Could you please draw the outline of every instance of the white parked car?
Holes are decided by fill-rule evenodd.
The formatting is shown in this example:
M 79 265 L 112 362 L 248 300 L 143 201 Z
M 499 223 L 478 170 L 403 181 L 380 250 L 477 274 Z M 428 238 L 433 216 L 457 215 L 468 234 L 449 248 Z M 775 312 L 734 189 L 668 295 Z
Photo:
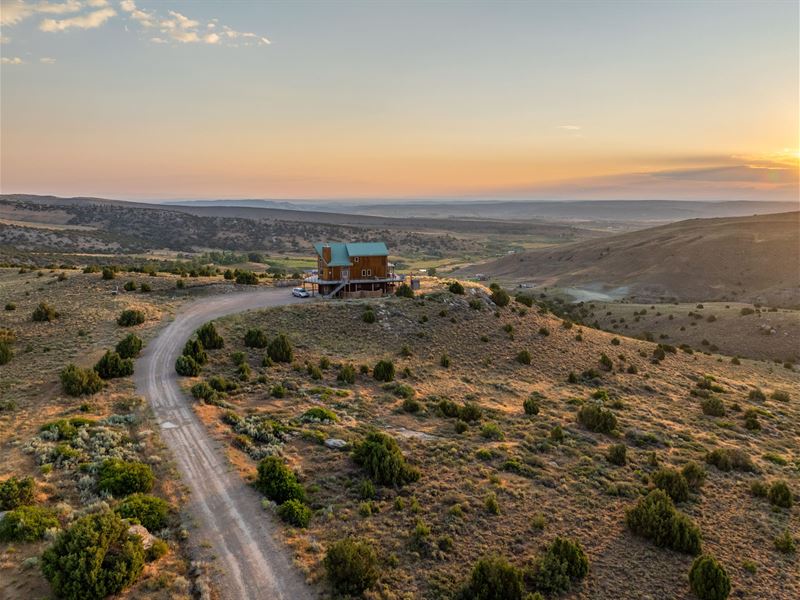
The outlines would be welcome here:
M 306 290 L 302 288 L 297 287 L 292 289 L 292 295 L 296 297 L 305 298 L 309 297 L 311 295 Z

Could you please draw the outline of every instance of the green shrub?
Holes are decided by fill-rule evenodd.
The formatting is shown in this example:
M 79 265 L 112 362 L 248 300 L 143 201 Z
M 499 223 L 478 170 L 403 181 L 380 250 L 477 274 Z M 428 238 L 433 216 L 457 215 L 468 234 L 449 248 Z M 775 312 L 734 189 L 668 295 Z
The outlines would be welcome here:
M 109 267 L 103 267 L 102 272 L 102 279 L 105 280 L 111 280 L 115 279 L 115 271 L 113 268 Z
M 786 391 L 780 390 L 776 390 L 771 394 L 772 399 L 783 402 L 788 402 L 790 399 L 790 394 Z
M 297 480 L 296 476 L 289 467 L 284 464 L 277 456 L 268 456 L 258 463 L 258 475 L 254 486 L 271 500 L 279 504 L 283 503 L 289 500 L 305 501 L 305 491 L 303 487 Z
M 337 415 L 332 411 L 323 407 L 312 407 L 303 413 L 301 420 L 308 421 L 335 422 L 339 421 Z
M 402 411 L 409 413 L 416 413 L 420 411 L 422 407 L 419 401 L 412 397 L 406 397 L 403 402 L 402 407 Z
M 196 338 L 191 338 L 186 342 L 182 351 L 182 355 L 191 358 L 199 365 L 205 364 L 208 360 L 208 356 L 201 341 Z
M 11 311 L 16 310 L 16 304 L 11 302 L 7 303 L 6 302 L 5 309 L 7 311 Z
M 116 351 L 107 351 L 96 364 L 94 369 L 102 379 L 109 379 L 129 376 L 133 374 L 134 368 L 133 359 L 129 358 L 123 359 Z
M 23 542 L 30 542 L 42 539 L 46 530 L 59 526 L 59 522 L 51 510 L 36 506 L 19 506 L 6 514 L 0 521 L 0 541 L 10 542 L 14 541 Z
M 376 492 L 375 487 L 372 481 L 366 478 L 362 479 L 358 487 L 358 494 L 361 499 L 366 500 L 370 500 L 376 498 Z
M 785 554 L 794 554 L 796 551 L 796 545 L 795 540 L 788 529 L 774 539 L 774 545 L 777 550 Z
M 179 375 L 193 377 L 199 375 L 201 371 L 201 366 L 191 357 L 182 355 L 177 358 L 175 366 L 176 371 Z
M 70 363 L 60 372 L 60 378 L 62 389 L 67 395 L 73 396 L 90 395 L 96 393 L 102 389 L 103 383 L 97 372 L 92 369 L 85 369 Z
M 722 471 L 728 472 L 734 470 L 749 472 L 755 472 L 756 468 L 749 456 L 744 451 L 737 449 L 718 448 L 707 454 L 705 458 L 706 462 L 713 465 Z
M 139 493 L 135 493 L 128 496 L 117 506 L 116 511 L 122 518 L 137 521 L 149 531 L 154 532 L 163 529 L 167 526 L 169 511 L 169 504 L 164 500 L 155 496 Z
M 369 308 L 363 312 L 362 319 L 366 324 L 372 324 L 376 322 L 376 316 L 372 309 Z
M 793 504 L 793 495 L 786 482 L 782 480 L 774 481 L 770 486 L 769 491 L 767 496 L 770 503 L 783 508 L 791 508 Z
M 0 366 L 6 364 L 11 361 L 14 355 L 13 351 L 10 344 L 4 340 L 0 340 Z
M 237 373 L 241 381 L 248 381 L 251 375 L 251 369 L 248 363 L 244 362 L 238 365 L 237 369 Z
M 437 406 L 437 410 L 440 415 L 444 417 L 453 418 L 458 417 L 459 413 L 459 406 L 454 402 L 445 398 L 443 398 L 438 401 Z
M 275 362 L 290 363 L 293 359 L 293 349 L 288 337 L 284 334 L 280 334 L 272 339 L 267 349 L 268 356 Z
M 530 365 L 532 360 L 532 357 L 530 351 L 526 349 L 523 349 L 518 352 L 516 356 L 516 361 L 521 364 Z
M 274 398 L 285 398 L 288 392 L 287 388 L 280 384 L 276 384 L 271 388 L 270 393 Z
M 242 285 L 258 285 L 258 277 L 254 272 L 250 271 L 238 271 L 236 274 L 235 283 Z
M 312 513 L 311 509 L 302 502 L 296 499 L 289 499 L 280 506 L 278 510 L 278 514 L 283 521 L 300 528 L 306 528 L 310 520 Z
M 561 594 L 567 592 L 575 581 L 582 579 L 588 573 L 589 565 L 588 559 L 579 542 L 557 536 L 554 541 L 548 546 L 544 554 L 533 562 L 529 573 L 529 577 L 535 589 L 546 594 Z
M 404 283 L 397 287 L 395 294 L 397 297 L 406 298 L 414 298 L 414 291 L 408 284 Z
M 59 313 L 51 306 L 44 302 L 40 302 L 32 314 L 32 320 L 35 322 L 51 322 L 59 317 Z
M 35 480 L 31 477 L 17 478 L 16 476 L 12 476 L 0 483 L 0 511 L 6 511 L 15 509 L 21 506 L 33 504 L 34 500 L 35 486 Z
M 117 354 L 123 359 L 135 358 L 141 351 L 143 344 L 142 340 L 135 333 L 130 333 L 119 342 L 118 342 L 115 349 Z
M 758 419 L 758 412 L 754 409 L 747 409 L 744 414 L 744 424 L 745 428 L 751 431 L 756 431 L 761 429 L 761 425 Z
M 522 294 L 515 295 L 515 300 L 520 303 L 529 308 L 533 307 L 533 298 Z
M 492 422 L 488 422 L 483 425 L 480 432 L 482 437 L 493 440 L 503 440 L 505 436 L 500 427 L 497 423 Z
M 640 499 L 637 505 L 626 510 L 625 520 L 628 527 L 635 534 L 651 540 L 656 546 L 669 548 L 676 551 L 689 554 L 698 554 L 701 546 L 700 530 L 687 516 L 676 510 L 671 499 L 663 490 L 657 489 L 652 491 L 645 497 Z
M 458 295 L 463 295 L 465 292 L 464 286 L 458 281 L 456 280 L 451 282 L 448 286 L 448 290 L 452 293 Z
M 222 349 L 224 346 L 224 340 L 216 329 L 213 322 L 207 322 L 196 331 L 197 337 L 200 341 L 205 349 L 211 350 L 216 349 Z
M 208 383 L 211 388 L 218 392 L 228 392 L 235 391 L 239 387 L 237 383 L 232 381 L 227 380 L 225 377 L 218 375 L 214 375 L 208 379 Z
M 498 288 L 493 291 L 491 295 L 491 299 L 494 304 L 499 307 L 503 307 L 507 306 L 510 302 L 510 296 L 506 291 L 501 288 Z
M 706 471 L 704 467 L 695 461 L 690 461 L 684 465 L 681 471 L 690 489 L 696 492 L 700 490 L 704 483 L 706 478 Z
M 607 371 L 611 371 L 613 368 L 613 363 L 611 359 L 604 353 L 602 353 L 600 358 L 599 363 L 602 368 Z
M 217 397 L 217 393 L 206 381 L 201 381 L 192 386 L 190 391 L 193 397 L 198 400 L 209 401 L 214 399 Z
M 718 398 L 714 396 L 702 400 L 701 405 L 702 410 L 705 415 L 721 417 L 725 415 L 725 408 L 723 402 Z
M 145 552 L 145 558 L 147 562 L 154 562 L 166 555 L 169 551 L 169 545 L 163 540 L 157 539 L 152 542 L 150 547 Z
M 354 384 L 356 375 L 355 367 L 351 364 L 345 364 L 341 366 L 337 375 L 337 380 L 343 383 L 350 384 Z
M 458 418 L 468 423 L 478 422 L 482 416 L 482 409 L 476 404 L 472 402 L 466 402 L 458 409 Z
M 373 369 L 373 376 L 377 381 L 390 382 L 395 378 L 395 366 L 391 360 L 386 359 L 378 361 L 378 362 Z
M 582 405 L 577 414 L 577 421 L 593 432 L 609 433 L 615 429 L 617 425 L 617 419 L 612 411 L 603 407 L 599 402 L 589 401 Z
M 551 440 L 557 443 L 563 441 L 564 437 L 563 428 L 559 425 L 555 425 L 551 430 L 549 436 Z
M 244 343 L 246 347 L 257 348 L 266 348 L 269 342 L 266 333 L 262 330 L 258 328 L 247 329 L 244 338 Z
M 652 474 L 652 480 L 656 487 L 666 492 L 673 501 L 677 503 L 687 501 L 689 494 L 689 488 L 688 483 L 683 475 L 675 469 L 665 468 L 657 471 Z
M 759 388 L 754 389 L 750 390 L 748 397 L 750 401 L 757 402 L 762 402 L 766 401 L 766 396 L 764 392 Z
M 59 419 L 55 421 L 45 423 L 40 428 L 40 432 L 48 431 L 55 434 L 55 439 L 60 440 L 71 440 L 76 438 L 79 432 L 78 429 L 93 424 L 93 421 L 80 417 L 74 417 L 70 419 Z
M 148 293 L 152 291 L 152 287 L 147 283 L 143 282 L 140 286 L 140 291 L 143 293 Z
M 135 493 L 148 493 L 152 490 L 155 479 L 152 469 L 149 465 L 139 462 L 130 462 L 115 458 L 104 460 L 98 472 L 98 489 L 106 491 L 119 498 Z
M 539 402 L 539 395 L 534 393 L 524 400 L 523 405 L 524 413 L 527 415 L 537 415 L 540 409 Z
M 713 557 L 709 555 L 697 556 L 690 569 L 689 574 L 690 587 L 699 600 L 725 600 L 731 591 L 730 579 L 722 565 Z
M 420 476 L 419 471 L 407 464 L 403 455 L 396 441 L 390 436 L 382 432 L 370 432 L 366 438 L 355 446 L 353 454 L 354 461 L 363 468 L 371 479 L 381 485 L 391 485 L 398 486 L 418 480 Z
M 49 581 L 56 596 L 68 600 L 99 600 L 121 591 L 136 581 L 143 569 L 144 553 L 141 538 L 128 534 L 128 525 L 112 512 L 104 512 L 89 515 L 78 520 L 66 531 L 60 534 L 53 545 L 42 554 L 42 571 Z
M 126 282 L 122 288 L 126 291 L 135 291 L 136 289 L 136 283 L 132 280 L 127 282 Z
M 458 419 L 455 423 L 454 428 L 455 432 L 459 434 L 466 432 L 469 426 L 468 425 L 465 421 Z
M 754 497 L 763 498 L 767 498 L 769 491 L 769 487 L 762 481 L 755 480 L 751 483 L 750 488 L 751 493 Z
M 457 596 L 457 600 L 522 600 L 525 596 L 525 591 L 522 572 L 500 556 L 488 556 L 480 559 L 474 564 L 468 581 Z
M 626 464 L 627 457 L 626 454 L 627 450 L 625 444 L 614 444 L 609 447 L 607 453 L 607 458 L 609 462 L 615 465 L 622 466 Z
M 449 368 L 451 364 L 451 361 L 449 357 L 446 353 L 445 353 L 441 355 L 440 360 L 440 366 L 444 368 Z
M 135 326 L 144 323 L 145 319 L 145 315 L 142 311 L 133 309 L 127 309 L 122 311 L 117 320 L 117 325 L 125 327 Z
M 376 584 L 380 575 L 380 571 L 376 552 L 370 543 L 348 538 L 334 543 L 328 548 L 323 562 L 327 577 L 337 594 L 358 596 Z

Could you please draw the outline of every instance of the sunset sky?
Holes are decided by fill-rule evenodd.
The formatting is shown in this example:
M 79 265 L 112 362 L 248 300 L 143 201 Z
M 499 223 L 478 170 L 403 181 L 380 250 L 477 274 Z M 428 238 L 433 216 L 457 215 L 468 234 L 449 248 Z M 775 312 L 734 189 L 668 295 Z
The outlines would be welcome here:
M 228 2 L 164 0 L 0 0 L 2 23 L 0 79 L 0 192 L 142 199 L 193 198 L 309 198 L 754 199 L 789 200 L 798 198 L 799 59 L 798 2 L 338 2 Z

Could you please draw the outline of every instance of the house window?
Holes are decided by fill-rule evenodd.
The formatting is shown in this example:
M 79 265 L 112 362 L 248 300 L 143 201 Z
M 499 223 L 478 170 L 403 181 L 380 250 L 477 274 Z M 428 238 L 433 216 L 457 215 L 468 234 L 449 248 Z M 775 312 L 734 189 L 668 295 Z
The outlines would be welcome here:
M 366 269 L 362 269 L 361 272 L 362 277 L 366 276 L 367 275 L 367 271 Z
M 361 257 L 354 257 L 354 262 L 359 262 L 360 258 Z
M 372 274 L 372 273 L 371 269 L 368 269 L 367 272 L 367 276 L 371 276 Z

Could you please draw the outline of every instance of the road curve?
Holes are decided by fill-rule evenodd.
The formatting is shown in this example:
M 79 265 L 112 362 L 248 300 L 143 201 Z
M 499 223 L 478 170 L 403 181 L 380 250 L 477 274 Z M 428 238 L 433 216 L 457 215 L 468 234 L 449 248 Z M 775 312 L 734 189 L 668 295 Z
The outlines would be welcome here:
M 247 485 L 227 461 L 222 447 L 212 439 L 191 407 L 191 402 L 181 390 L 174 364 L 186 341 L 199 326 L 212 319 L 246 310 L 290 304 L 303 300 L 291 297 L 289 288 L 259 290 L 206 297 L 193 302 L 182 309 L 176 317 L 146 348 L 137 362 L 134 379 L 137 391 L 149 401 L 161 429 L 161 436 L 171 451 L 182 479 L 191 492 L 186 509 L 198 527 L 193 535 L 196 542 L 210 545 L 210 551 L 216 558 L 215 567 L 220 571 L 214 579 L 220 596 L 234 600 L 310 600 L 316 596 L 292 563 L 286 549 L 277 538 L 276 525 L 260 506 L 260 495 Z

